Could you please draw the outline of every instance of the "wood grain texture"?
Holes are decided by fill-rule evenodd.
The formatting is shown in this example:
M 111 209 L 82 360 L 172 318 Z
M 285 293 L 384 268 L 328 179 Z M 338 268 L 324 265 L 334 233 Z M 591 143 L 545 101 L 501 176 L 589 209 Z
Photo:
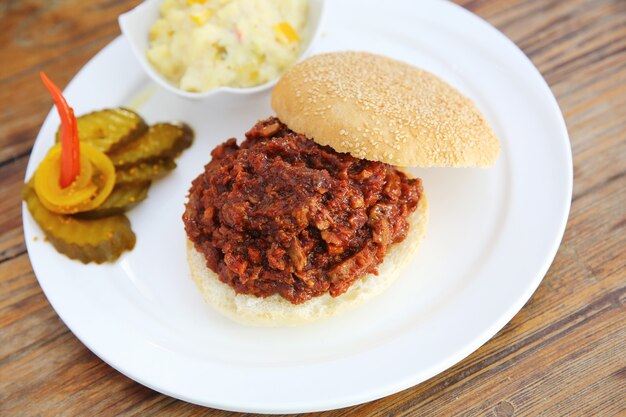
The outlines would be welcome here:
M 455 367 L 415 387 L 383 399 L 347 409 L 315 414 L 322 416 L 432 416 L 436 415 L 503 416 L 626 415 L 626 52 L 626 0 L 458 0 L 460 4 L 489 21 L 512 39 L 535 63 L 556 95 L 566 120 L 573 150 L 575 175 L 573 203 L 565 237 L 553 265 L 532 299 L 494 338 Z M 19 192 L 32 142 L 51 104 L 36 75 L 43 69 L 63 86 L 98 51 L 119 33 L 116 16 L 140 2 L 117 0 L 0 0 L 0 185 L 0 416 L 235 416 L 239 414 L 206 409 L 163 396 L 128 379 L 97 358 L 73 336 L 50 307 L 33 274 L 23 241 Z

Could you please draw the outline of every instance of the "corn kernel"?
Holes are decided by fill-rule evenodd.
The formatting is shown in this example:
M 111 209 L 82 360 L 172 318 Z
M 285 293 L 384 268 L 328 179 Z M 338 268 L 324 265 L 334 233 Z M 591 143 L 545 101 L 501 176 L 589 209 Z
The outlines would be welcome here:
M 300 40 L 300 38 L 296 30 L 287 22 L 282 22 L 278 24 L 273 26 L 273 29 L 276 35 L 277 40 L 282 43 L 285 44 L 293 42 L 296 42 Z
M 190 19 L 195 23 L 199 25 L 203 25 L 204 24 L 210 19 L 213 14 L 213 10 L 211 9 L 205 9 L 203 10 L 195 13 L 191 13 L 190 15 Z

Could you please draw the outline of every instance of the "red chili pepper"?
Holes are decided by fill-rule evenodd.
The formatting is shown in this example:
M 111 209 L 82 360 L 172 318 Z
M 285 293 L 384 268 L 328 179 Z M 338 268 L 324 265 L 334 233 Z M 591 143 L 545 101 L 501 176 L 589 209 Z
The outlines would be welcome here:
M 58 87 L 42 72 L 40 72 L 41 79 L 49 91 L 56 107 L 61 121 L 61 163 L 60 186 L 65 188 L 72 184 L 80 173 L 80 154 L 78 132 L 76 119 L 73 110 L 68 104 Z

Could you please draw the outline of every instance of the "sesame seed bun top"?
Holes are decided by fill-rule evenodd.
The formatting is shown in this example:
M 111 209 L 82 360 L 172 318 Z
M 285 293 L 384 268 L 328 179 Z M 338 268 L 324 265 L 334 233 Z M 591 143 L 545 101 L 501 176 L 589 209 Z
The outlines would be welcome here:
M 340 52 L 316 55 L 298 64 L 282 76 L 272 93 L 272 106 L 277 115 L 289 128 L 339 152 L 347 152 L 358 158 L 380 161 L 399 166 L 443 166 L 462 167 L 473 166 L 486 167 L 494 164 L 500 152 L 499 141 L 474 103 L 438 77 L 404 63 L 381 56 L 363 52 Z

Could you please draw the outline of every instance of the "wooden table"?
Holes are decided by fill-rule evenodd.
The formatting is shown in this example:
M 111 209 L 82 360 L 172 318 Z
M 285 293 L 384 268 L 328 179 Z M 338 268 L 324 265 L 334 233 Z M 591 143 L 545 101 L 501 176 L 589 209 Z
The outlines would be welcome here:
M 531 300 L 497 336 L 456 366 L 417 386 L 384 399 L 343 410 L 327 412 L 323 416 L 366 415 L 476 415 L 507 416 L 626 415 L 626 0 L 459 0 L 460 4 L 494 24 L 520 46 L 539 68 L 559 101 L 569 130 L 574 157 L 575 174 L 573 202 L 565 237 L 552 267 Z M 99 50 L 119 34 L 116 17 L 140 1 L 102 0 L 83 1 L 1 0 L 0 13 L 0 171 L 0 416 L 94 416 L 98 415 L 155 416 L 237 415 L 187 404 L 141 386 L 108 366 L 82 345 L 64 325 L 48 303 L 32 271 L 25 248 L 21 220 L 20 187 L 33 141 L 52 103 L 38 80 L 38 72 L 43 69 L 63 86 Z

